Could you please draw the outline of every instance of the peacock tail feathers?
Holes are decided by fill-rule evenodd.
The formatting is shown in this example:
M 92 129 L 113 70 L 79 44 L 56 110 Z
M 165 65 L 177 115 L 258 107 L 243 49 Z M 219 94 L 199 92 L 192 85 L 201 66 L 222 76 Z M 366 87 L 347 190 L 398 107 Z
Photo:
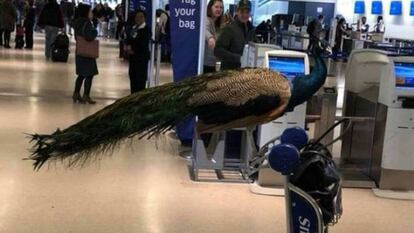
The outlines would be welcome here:
M 178 82 L 147 89 L 141 92 L 123 98 L 75 124 L 63 130 L 58 130 L 50 135 L 40 134 L 31 135 L 31 140 L 34 144 L 30 158 L 34 161 L 34 169 L 39 169 L 48 161 L 64 160 L 68 162 L 68 166 L 82 165 L 91 160 L 100 159 L 104 155 L 109 154 L 120 145 L 123 140 L 134 137 L 145 138 L 150 138 L 167 132 L 184 119 L 190 116 L 198 116 L 205 129 L 216 130 L 224 130 L 234 126 L 257 125 L 277 118 L 283 111 L 290 97 L 290 89 L 288 81 L 279 74 L 266 69 L 240 69 L 242 70 L 220 72 L 212 74 L 201 75 Z
M 32 135 L 32 142 L 34 142 L 33 153 L 30 158 L 34 160 L 34 165 L 35 169 L 41 168 L 44 163 L 49 160 L 62 159 L 69 159 L 69 166 L 79 164 L 83 164 L 94 157 L 93 155 L 98 156 L 111 153 L 114 149 L 118 147 L 120 142 L 129 137 L 139 136 L 140 138 L 149 137 L 163 133 L 169 130 L 173 127 L 182 119 L 191 114 L 191 108 L 185 104 L 187 99 L 195 92 L 200 91 L 203 82 L 193 82 L 190 87 L 185 82 L 178 85 L 174 85 L 170 84 L 146 90 L 140 93 L 134 94 L 119 100 L 105 108 L 64 130 L 58 130 L 50 135 Z

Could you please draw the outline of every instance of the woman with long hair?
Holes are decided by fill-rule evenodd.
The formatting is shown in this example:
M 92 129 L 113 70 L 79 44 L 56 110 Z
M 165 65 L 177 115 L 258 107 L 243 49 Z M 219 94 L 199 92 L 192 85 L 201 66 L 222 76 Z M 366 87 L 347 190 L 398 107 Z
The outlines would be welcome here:
M 96 102 L 91 99 L 90 94 L 92 83 L 93 77 L 98 74 L 98 70 L 96 60 L 95 58 L 86 57 L 78 55 L 76 55 L 76 73 L 78 76 L 75 83 L 75 88 L 73 98 L 74 103 L 78 102 L 83 103 L 95 104 Z M 96 39 L 97 35 L 97 31 L 92 22 L 93 18 L 93 14 L 90 6 L 85 4 L 79 4 L 78 8 L 76 9 L 75 18 L 73 25 L 75 32 L 75 38 L 79 36 L 83 37 L 86 41 L 92 41 Z M 84 84 L 84 94 L 81 98 L 80 92 L 83 82 Z
M 216 58 L 214 55 L 214 50 L 217 39 L 224 24 L 224 20 L 223 16 L 224 8 L 222 0 L 210 0 L 207 6 L 207 12 L 206 29 L 205 38 L 206 42 L 204 60 L 204 73 L 210 73 L 216 71 Z

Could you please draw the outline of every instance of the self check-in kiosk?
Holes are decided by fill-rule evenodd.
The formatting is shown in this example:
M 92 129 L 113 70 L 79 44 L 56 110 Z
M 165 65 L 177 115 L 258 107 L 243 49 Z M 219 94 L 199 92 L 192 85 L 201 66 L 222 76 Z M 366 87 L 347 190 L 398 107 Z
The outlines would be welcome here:
M 290 81 L 295 77 L 309 74 L 310 70 L 309 65 L 309 59 L 306 53 L 284 50 L 267 51 L 264 62 L 264 66 L 272 70 L 279 72 L 283 75 Z M 293 127 L 299 127 L 304 128 L 306 116 L 306 102 L 303 105 L 297 106 L 293 112 L 286 113 L 285 115 L 269 123 L 260 126 L 258 132 L 258 145 L 261 147 L 276 137 L 282 134 L 285 129 Z M 273 195 L 284 195 L 283 186 L 283 177 L 272 169 L 265 165 L 258 172 L 258 177 L 254 184 L 252 184 L 250 190 L 254 193 Z
M 344 96 L 343 117 L 354 119 L 352 126 L 342 139 L 341 161 L 340 166 L 345 179 L 344 185 L 354 187 L 376 187 L 375 192 L 378 196 L 409 199 L 406 191 L 414 190 L 414 75 L 414 57 L 388 57 L 385 52 L 377 50 L 354 50 L 348 63 Z M 399 192 L 392 192 L 388 190 L 404 190 L 404 196 Z
M 414 57 L 392 57 L 390 59 L 392 68 L 390 73 L 391 77 L 382 76 L 380 86 L 376 122 L 376 136 L 374 142 L 374 154 L 382 155 L 378 187 L 375 191 L 377 195 L 385 197 L 392 197 L 408 199 L 404 196 L 408 193 L 403 193 L 403 196 L 399 196 L 402 193 L 391 192 L 387 190 L 408 191 L 414 190 Z
M 266 44 L 250 42 L 245 46 L 243 53 L 243 55 L 241 59 L 242 63 L 242 67 L 263 67 L 266 54 L 267 51 L 279 50 L 283 49 L 282 48 L 276 45 L 270 44 Z
M 375 187 L 375 181 L 379 181 L 379 172 L 381 156 L 374 156 L 373 152 L 374 144 L 375 124 L 376 110 L 378 101 L 380 81 L 382 76 L 390 78 L 392 67 L 390 60 L 385 52 L 378 50 L 373 50 L 366 49 L 362 50 L 353 50 L 349 58 L 345 75 L 345 84 L 342 116 L 354 119 L 367 119 L 359 121 L 354 120 L 351 127 L 342 139 L 340 165 L 344 178 L 344 186 L 355 187 L 371 188 Z
M 295 77 L 309 74 L 310 70 L 309 65 L 309 59 L 306 53 L 284 50 L 277 50 L 275 51 L 270 51 L 266 52 L 264 66 L 272 70 L 279 72 L 283 75 L 290 81 Z M 301 105 L 296 107 L 294 111 L 286 114 L 270 123 L 261 126 L 259 130 L 259 146 L 262 146 L 277 135 L 281 135 L 286 128 L 295 127 L 305 127 L 306 109 L 306 103 Z

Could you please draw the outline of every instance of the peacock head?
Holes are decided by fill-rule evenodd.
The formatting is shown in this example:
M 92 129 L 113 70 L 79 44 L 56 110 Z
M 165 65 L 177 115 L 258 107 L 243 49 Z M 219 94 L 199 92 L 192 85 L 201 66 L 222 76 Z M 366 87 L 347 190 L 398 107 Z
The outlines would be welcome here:
M 285 111 L 293 111 L 295 107 L 309 100 L 323 85 L 326 79 L 327 75 L 327 69 L 326 65 L 322 56 L 325 53 L 329 53 L 332 51 L 328 45 L 327 41 L 319 40 L 311 49 L 314 60 L 314 65 L 312 71 L 309 75 L 298 76 L 293 79 L 292 84 L 291 98 L 287 107 Z

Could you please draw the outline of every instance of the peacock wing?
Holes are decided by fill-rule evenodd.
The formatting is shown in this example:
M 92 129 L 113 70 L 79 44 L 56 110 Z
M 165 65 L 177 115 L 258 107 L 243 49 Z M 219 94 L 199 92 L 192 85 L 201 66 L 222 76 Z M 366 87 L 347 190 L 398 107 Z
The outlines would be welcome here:
M 198 130 L 204 132 L 222 130 L 238 127 L 242 127 L 266 123 L 280 116 L 284 111 L 284 109 L 289 101 L 290 95 L 290 86 L 288 81 L 281 74 L 265 69 L 244 69 L 231 73 L 222 79 L 215 79 L 207 82 L 206 89 L 193 95 L 187 103 L 194 108 L 194 112 L 199 118 Z

